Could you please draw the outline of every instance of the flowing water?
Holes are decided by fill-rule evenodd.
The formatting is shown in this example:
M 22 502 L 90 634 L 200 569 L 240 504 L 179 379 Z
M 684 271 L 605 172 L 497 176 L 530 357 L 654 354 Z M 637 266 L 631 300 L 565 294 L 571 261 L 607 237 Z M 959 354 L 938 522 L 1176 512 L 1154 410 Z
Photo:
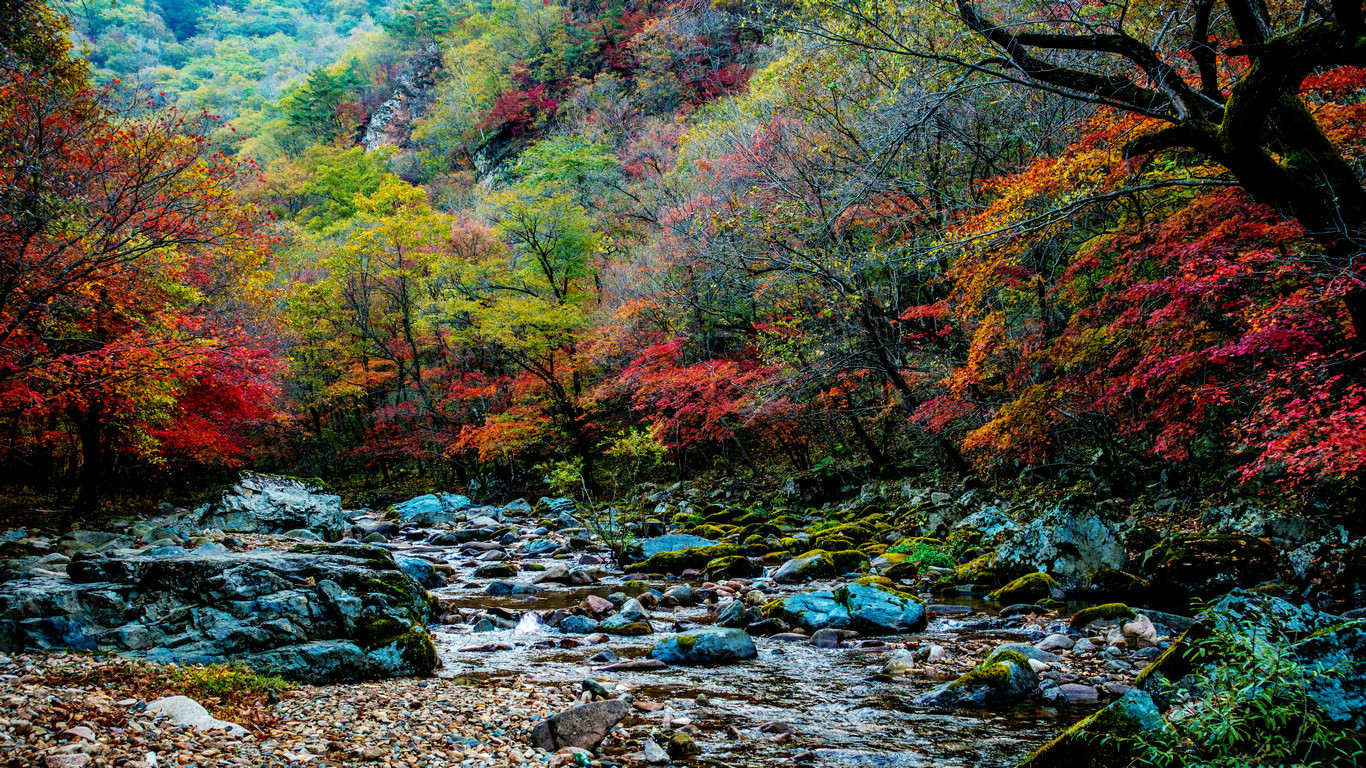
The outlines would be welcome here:
M 578 646 L 573 638 L 542 625 L 538 613 L 575 605 L 590 594 L 639 593 L 647 587 L 613 577 L 591 587 L 546 586 L 546 591 L 530 595 L 488 596 L 470 576 L 469 561 L 452 550 L 449 561 L 459 575 L 434 594 L 458 608 L 501 608 L 521 616 L 516 629 L 474 633 L 461 624 L 434 628 L 443 676 L 481 679 L 518 676 L 552 685 L 578 686 L 587 676 L 646 701 L 663 702 L 666 709 L 649 717 L 690 720 L 699 731 L 694 735 L 703 752 L 699 764 L 722 766 L 782 766 L 800 763 L 830 766 L 988 768 L 1013 765 L 1087 711 L 1062 712 L 1030 705 L 1004 710 L 945 712 L 917 706 L 915 698 L 943 680 L 911 677 L 891 681 L 872 677 L 894 650 L 884 648 L 822 649 L 805 644 L 756 637 L 757 660 L 715 667 L 676 667 L 655 671 L 596 671 L 589 657 L 608 647 L 623 659 L 646 657 L 658 636 L 613 637 L 609 644 Z M 949 648 L 966 639 L 1037 640 L 990 618 L 987 605 L 961 599 L 932 613 L 931 625 L 913 639 L 934 642 Z M 668 631 L 674 621 L 706 623 L 711 618 L 707 607 L 652 611 L 655 628 Z M 654 583 L 661 591 L 678 582 Z M 704 693 L 706 705 L 695 702 Z

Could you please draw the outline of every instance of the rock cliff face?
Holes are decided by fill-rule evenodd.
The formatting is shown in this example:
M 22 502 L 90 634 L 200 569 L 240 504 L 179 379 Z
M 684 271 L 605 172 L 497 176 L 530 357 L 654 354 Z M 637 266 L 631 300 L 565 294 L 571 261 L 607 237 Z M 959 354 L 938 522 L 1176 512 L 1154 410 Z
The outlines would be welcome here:
M 340 496 L 328 493 L 305 481 L 273 475 L 244 474 L 240 482 L 224 493 L 218 503 L 201 507 L 197 512 L 200 516 L 199 525 L 205 528 L 216 528 L 227 533 L 282 533 L 293 530 L 306 530 L 332 542 L 341 538 L 348 525 L 346 513 L 342 509 Z
M 68 648 L 130 652 L 161 661 L 204 664 L 238 659 L 257 669 L 305 682 L 333 682 L 427 673 L 436 666 L 435 650 L 424 628 L 433 602 L 427 592 L 402 570 L 386 550 L 362 545 L 331 545 L 303 544 L 293 553 L 259 550 L 242 553 L 187 551 L 179 554 L 114 556 L 81 552 L 66 568 L 69 579 L 40 576 L 0 584 L 0 651 L 48 648 Z
M 390 146 L 402 149 L 408 146 L 413 121 L 423 116 L 434 97 L 436 84 L 435 74 L 442 64 L 440 48 L 434 43 L 428 43 L 411 58 L 398 78 L 393 96 L 375 109 L 366 125 L 360 142 L 368 152 L 384 146 Z

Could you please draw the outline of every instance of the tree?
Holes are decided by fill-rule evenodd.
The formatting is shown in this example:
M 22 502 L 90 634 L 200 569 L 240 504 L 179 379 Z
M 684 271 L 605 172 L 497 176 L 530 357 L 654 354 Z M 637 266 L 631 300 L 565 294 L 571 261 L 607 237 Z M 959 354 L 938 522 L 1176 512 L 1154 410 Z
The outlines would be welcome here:
M 1305 80 L 1316 73 L 1366 65 L 1366 17 L 1360 2 L 1273 4 L 1250 0 L 1186 0 L 1171 13 L 1125 4 L 1098 7 L 1082 2 L 1055 3 L 1037 11 L 1002 6 L 993 13 L 968 0 L 956 0 L 956 20 L 989 46 L 984 51 L 967 44 L 931 45 L 932 35 L 908 39 L 895 34 L 881 3 L 854 0 L 811 5 L 828 11 L 792 25 L 827 39 L 941 64 L 1085 102 L 1119 109 L 1148 119 L 1143 132 L 1126 142 L 1125 153 L 1132 157 L 1170 150 L 1192 150 L 1225 167 L 1255 199 L 1302 223 L 1311 234 L 1329 245 L 1335 269 L 1353 286 L 1343 297 L 1356 329 L 1357 344 L 1366 338 L 1366 285 L 1357 265 L 1366 244 L 1366 192 L 1359 170 L 1342 154 L 1300 91 Z

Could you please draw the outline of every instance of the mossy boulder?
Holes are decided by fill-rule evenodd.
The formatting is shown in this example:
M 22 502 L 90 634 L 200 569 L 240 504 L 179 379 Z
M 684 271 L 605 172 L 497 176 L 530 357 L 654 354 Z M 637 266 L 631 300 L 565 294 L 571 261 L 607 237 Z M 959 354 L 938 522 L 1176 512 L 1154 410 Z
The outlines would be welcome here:
M 628 570 L 645 573 L 666 573 L 679 574 L 688 569 L 702 569 L 711 561 L 717 558 L 744 555 L 743 549 L 737 545 L 724 543 L 708 546 L 692 547 L 670 552 L 662 552 L 630 566 Z
M 975 668 L 953 681 L 940 686 L 920 697 L 919 702 L 924 705 L 938 707 L 981 707 L 1018 702 L 1031 697 L 1037 692 L 1038 679 L 1026 657 L 1017 651 L 999 648 Z
M 684 532 L 690 535 L 698 536 L 705 539 L 718 540 L 724 539 L 728 535 L 730 531 L 729 527 L 725 527 L 708 524 L 702 524 L 689 527 Z
M 859 521 L 842 524 L 816 531 L 811 534 L 813 545 L 820 547 L 819 542 L 824 539 L 828 539 L 837 537 L 845 539 L 855 544 L 866 543 L 874 538 L 874 532 Z
M 861 577 L 855 580 L 855 583 L 870 586 L 881 586 L 895 589 L 897 585 L 892 579 L 884 576 L 879 576 L 872 575 Z
M 1046 574 L 1036 572 L 1019 578 L 989 594 L 989 598 L 1006 604 L 1033 603 L 1042 600 L 1060 596 L 1061 590 L 1056 580 Z
M 828 552 L 838 574 L 842 574 L 867 571 L 871 559 L 867 555 L 857 549 L 849 549 Z
M 642 636 L 652 634 L 654 630 L 649 621 L 635 618 L 621 614 L 611 616 L 599 623 L 598 630 L 606 634 L 621 636 Z
M 1037 750 L 1016 768 L 1110 768 L 1127 765 L 1142 765 L 1138 755 L 1132 753 L 1126 748 L 1131 738 L 1141 732 L 1160 729 L 1166 726 L 1151 696 L 1145 691 L 1134 688 L 1101 710 L 1073 725 L 1052 741 Z
M 1092 575 L 1091 579 L 1085 590 L 1085 594 L 1094 598 L 1115 598 L 1128 599 L 1145 596 L 1151 593 L 1152 585 L 1148 580 L 1124 571 L 1113 569 L 1104 569 Z
M 1094 622 L 1122 622 L 1134 619 L 1137 614 L 1133 609 L 1123 603 L 1110 603 L 1081 609 L 1071 617 L 1071 627 L 1075 630 L 1081 631 Z
M 1277 553 L 1271 545 L 1253 537 L 1235 534 L 1220 534 L 1204 536 L 1178 536 L 1167 540 L 1147 552 L 1143 559 L 1143 567 L 1150 575 L 1153 589 L 1162 595 L 1171 593 L 1199 598 L 1207 598 L 1223 594 L 1234 588 L 1255 585 L 1274 575 L 1277 564 Z
M 734 555 L 725 557 L 716 558 L 708 562 L 702 570 L 706 578 L 713 581 L 723 581 L 735 578 L 750 578 L 762 575 L 763 568 L 744 555 Z
M 817 579 L 830 578 L 840 573 L 830 553 L 822 550 L 815 550 L 789 560 L 779 567 L 773 577 L 776 582 L 787 584 L 797 584 Z

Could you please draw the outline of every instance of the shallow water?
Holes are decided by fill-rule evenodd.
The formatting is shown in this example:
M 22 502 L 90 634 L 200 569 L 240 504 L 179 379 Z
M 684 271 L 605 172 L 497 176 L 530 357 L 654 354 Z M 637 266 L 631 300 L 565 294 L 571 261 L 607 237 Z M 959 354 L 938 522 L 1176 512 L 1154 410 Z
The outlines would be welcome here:
M 646 657 L 658 636 L 612 638 L 608 644 L 561 649 L 558 642 L 569 637 L 552 630 L 532 636 L 512 630 L 473 633 L 461 625 L 434 628 L 442 676 L 476 678 L 524 677 L 549 684 L 576 686 L 588 676 L 622 692 L 632 692 L 640 699 L 665 703 L 664 711 L 644 716 L 653 720 L 688 718 L 697 726 L 702 755 L 698 764 L 721 766 L 782 766 L 794 763 L 855 768 L 891 768 L 925 766 L 984 768 L 1013 765 L 1087 711 L 1060 712 L 1031 705 L 986 711 L 935 711 L 916 705 L 915 698 L 941 681 L 924 677 L 882 682 L 871 678 L 895 649 L 818 649 L 805 644 L 755 638 L 759 653 L 755 661 L 715 667 L 674 667 L 666 670 L 595 672 L 589 657 L 608 647 L 624 659 Z M 515 612 L 548 611 L 577 604 L 590 594 L 639 593 L 644 587 L 625 588 L 618 577 L 590 587 L 548 587 L 539 594 L 490 597 L 476 587 L 450 586 L 433 592 L 459 608 L 499 607 Z M 989 619 L 990 605 L 967 597 L 944 601 L 961 608 L 932 613 L 931 625 L 912 639 L 934 641 L 949 647 L 964 639 L 1037 640 Z M 673 630 L 672 621 L 708 622 L 708 607 L 652 611 L 655 628 L 662 633 Z M 451 564 L 460 572 L 454 583 L 472 583 L 466 561 L 453 553 Z M 791 725 L 790 736 L 760 731 L 762 725 L 775 723 Z M 508 645 L 508 650 L 482 651 L 461 650 L 489 644 Z M 705 707 L 694 702 L 700 693 L 709 700 Z M 661 590 L 678 582 L 655 583 Z

